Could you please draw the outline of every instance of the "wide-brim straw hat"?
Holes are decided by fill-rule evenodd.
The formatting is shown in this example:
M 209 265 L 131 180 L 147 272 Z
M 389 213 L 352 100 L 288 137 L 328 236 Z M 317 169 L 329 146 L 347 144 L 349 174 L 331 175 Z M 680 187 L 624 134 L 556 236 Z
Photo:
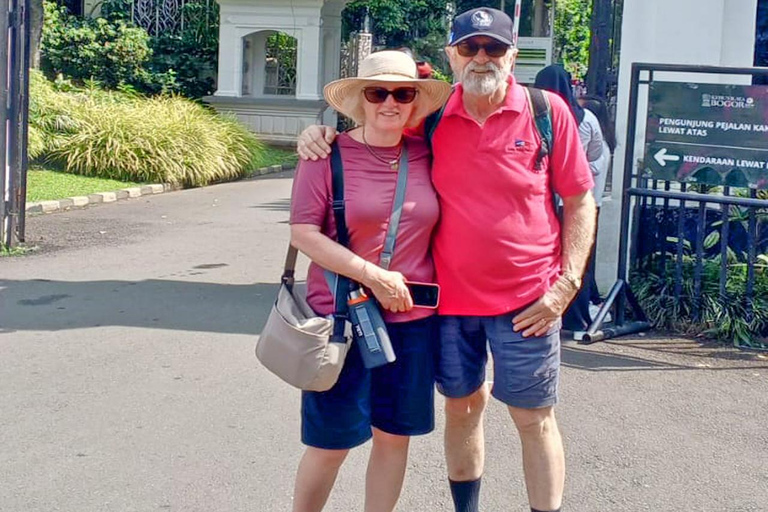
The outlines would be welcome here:
M 419 91 L 414 103 L 414 109 L 407 126 L 417 126 L 423 118 L 442 107 L 450 94 L 451 86 L 446 82 L 438 80 L 417 78 L 417 65 L 411 57 L 401 51 L 379 51 L 371 54 L 360 63 L 357 77 L 344 78 L 328 83 L 324 89 L 324 96 L 329 105 L 337 111 L 352 119 L 358 124 L 363 124 L 365 119 L 363 104 L 365 100 L 362 91 L 365 87 L 379 85 L 393 87 L 402 85 L 415 87 Z

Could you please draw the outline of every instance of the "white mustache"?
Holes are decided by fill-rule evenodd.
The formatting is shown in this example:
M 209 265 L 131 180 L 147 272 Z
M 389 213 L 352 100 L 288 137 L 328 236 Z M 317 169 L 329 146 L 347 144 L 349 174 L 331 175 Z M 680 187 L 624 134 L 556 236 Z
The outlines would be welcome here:
M 490 71 L 499 72 L 500 70 L 499 66 L 491 62 L 488 62 L 484 64 L 479 64 L 475 62 L 470 62 L 467 66 L 466 71 Z

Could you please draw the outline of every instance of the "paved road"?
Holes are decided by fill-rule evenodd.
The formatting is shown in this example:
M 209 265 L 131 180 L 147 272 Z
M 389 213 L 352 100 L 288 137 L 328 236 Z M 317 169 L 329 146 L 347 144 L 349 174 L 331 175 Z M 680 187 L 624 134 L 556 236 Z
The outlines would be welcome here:
M 0 260 L 0 506 L 2 512 L 94 511 L 267 512 L 290 510 L 293 473 L 302 450 L 298 437 L 298 394 L 259 367 L 251 351 L 275 289 L 286 244 L 290 175 L 286 175 L 167 194 L 28 219 L 28 239 L 41 249 L 31 256 Z M 768 361 L 752 354 L 707 347 L 689 341 L 648 336 L 585 347 L 566 344 L 559 415 L 568 453 L 567 511 L 768 511 Z M 518 445 L 503 407 L 493 403 L 486 418 L 488 457 L 482 500 L 485 512 L 526 511 Z M 415 439 L 400 511 L 450 511 L 439 433 Z M 329 511 L 360 511 L 367 446 L 354 452 L 343 469 L 329 505 Z

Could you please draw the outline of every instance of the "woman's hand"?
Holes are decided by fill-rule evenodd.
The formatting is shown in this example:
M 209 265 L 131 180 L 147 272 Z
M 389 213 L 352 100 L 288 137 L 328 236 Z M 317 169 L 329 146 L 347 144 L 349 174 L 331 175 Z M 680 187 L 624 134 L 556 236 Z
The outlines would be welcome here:
M 311 125 L 304 130 L 299 136 L 297 140 L 297 151 L 300 157 L 304 160 L 311 160 L 315 161 L 327 158 L 331 152 L 330 144 L 335 140 L 337 133 L 335 129 L 329 126 L 317 125 Z
M 383 308 L 394 313 L 410 311 L 413 307 L 413 301 L 409 291 L 406 285 L 404 276 L 398 272 L 385 270 L 371 263 L 366 263 L 362 280 L 363 284 L 370 289 Z

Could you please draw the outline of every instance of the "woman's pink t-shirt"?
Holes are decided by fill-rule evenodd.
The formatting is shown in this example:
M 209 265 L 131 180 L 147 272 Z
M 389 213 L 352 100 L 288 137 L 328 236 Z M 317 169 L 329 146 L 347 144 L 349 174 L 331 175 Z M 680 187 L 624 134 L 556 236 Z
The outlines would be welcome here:
M 397 172 L 371 155 L 367 148 L 344 133 L 337 138 L 344 169 L 346 218 L 351 250 L 368 261 L 378 264 L 388 227 L 397 181 Z M 408 148 L 408 178 L 405 199 L 390 270 L 402 273 L 408 281 L 433 283 L 434 279 L 434 268 L 430 252 L 431 237 L 439 216 L 438 200 L 430 178 L 431 155 L 423 138 L 406 136 L 405 140 Z M 297 168 L 293 186 L 290 224 L 310 224 L 319 226 L 322 233 L 335 240 L 336 230 L 332 207 L 332 181 L 330 158 L 317 161 L 302 161 Z M 307 279 L 309 304 L 320 315 L 330 315 L 334 309 L 333 297 L 327 285 L 322 268 L 312 262 Z M 416 320 L 435 314 L 433 309 L 415 308 L 406 313 L 384 313 L 385 322 L 399 322 Z M 383 158 L 391 160 L 396 156 L 397 149 L 374 147 L 375 152 Z

